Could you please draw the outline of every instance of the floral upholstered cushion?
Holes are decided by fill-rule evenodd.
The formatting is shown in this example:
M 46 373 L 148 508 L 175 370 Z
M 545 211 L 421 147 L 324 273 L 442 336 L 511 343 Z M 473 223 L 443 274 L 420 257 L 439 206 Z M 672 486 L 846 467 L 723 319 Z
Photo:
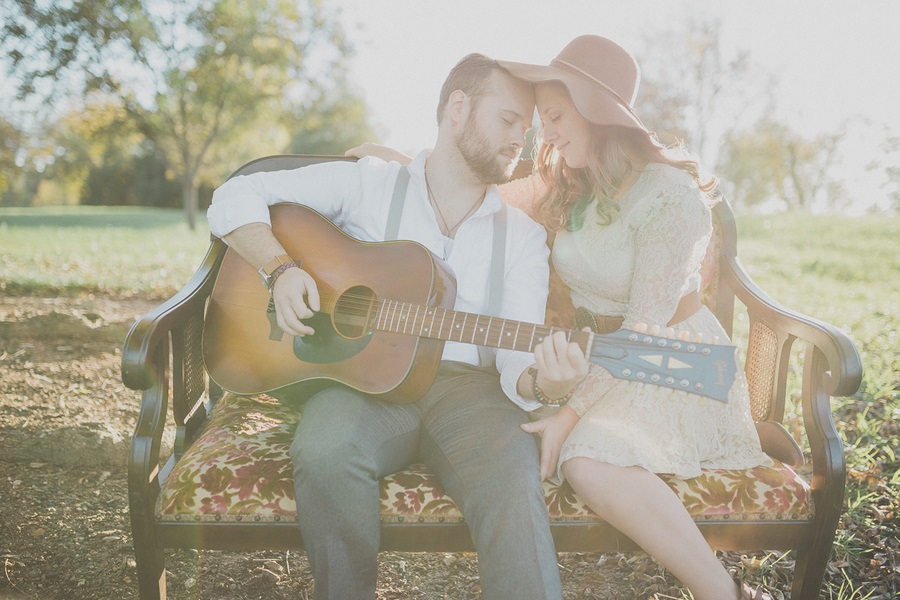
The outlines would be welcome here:
M 164 482 L 157 505 L 157 518 L 161 521 L 269 521 L 296 520 L 297 509 L 294 499 L 289 447 L 300 416 L 299 411 L 267 396 L 244 397 L 227 394 L 216 406 L 204 429 Z M 813 517 L 809 485 L 790 468 L 775 461 L 775 466 L 743 470 L 705 470 L 701 476 L 686 480 L 667 476 L 663 477 L 684 503 L 695 520 L 805 520 Z M 460 522 L 464 519 L 453 501 L 445 494 L 434 476 L 422 465 L 413 465 L 384 479 L 380 493 L 382 522 Z M 567 485 L 559 486 L 544 482 L 544 488 L 551 519 L 555 521 L 598 520 Z

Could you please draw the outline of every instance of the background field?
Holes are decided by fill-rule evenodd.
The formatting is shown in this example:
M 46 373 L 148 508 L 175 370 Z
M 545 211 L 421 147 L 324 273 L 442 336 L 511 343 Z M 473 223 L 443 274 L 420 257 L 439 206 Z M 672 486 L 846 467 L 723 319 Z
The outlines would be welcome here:
M 837 399 L 834 406 L 837 424 L 847 447 L 849 481 L 846 505 L 829 574 L 826 598 L 890 598 L 900 591 L 900 517 L 900 470 L 897 459 L 900 430 L 900 350 L 897 335 L 900 323 L 900 250 L 897 242 L 900 217 L 871 216 L 855 218 L 789 213 L 774 215 L 747 215 L 739 217 L 738 254 L 754 280 L 779 303 L 836 325 L 851 336 L 863 357 L 864 373 L 862 389 L 852 398 Z M 167 297 L 189 278 L 208 246 L 209 234 L 202 220 L 197 231 L 188 230 L 179 211 L 160 209 L 74 207 L 70 208 L 0 209 L 0 297 L 49 297 L 74 293 L 158 299 Z M 776 585 L 790 577 L 773 558 L 765 575 Z

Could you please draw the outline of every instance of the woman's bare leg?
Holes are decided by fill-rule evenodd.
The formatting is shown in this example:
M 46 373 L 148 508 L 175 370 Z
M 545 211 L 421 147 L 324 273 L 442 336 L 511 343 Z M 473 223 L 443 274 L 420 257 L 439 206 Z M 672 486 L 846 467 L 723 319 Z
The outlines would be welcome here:
M 562 467 L 566 477 L 580 498 L 597 514 L 629 537 L 688 587 L 696 600 L 720 600 L 739 597 L 739 590 L 698 529 L 680 500 L 658 476 L 640 467 L 620 467 L 588 458 L 574 458 L 565 462 Z

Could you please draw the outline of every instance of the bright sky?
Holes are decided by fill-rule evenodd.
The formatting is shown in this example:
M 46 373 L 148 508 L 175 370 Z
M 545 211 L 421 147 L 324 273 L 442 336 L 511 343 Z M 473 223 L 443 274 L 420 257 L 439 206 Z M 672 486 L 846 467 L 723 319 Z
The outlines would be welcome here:
M 494 57 L 547 64 L 574 36 L 589 33 L 607 36 L 627 48 L 640 48 L 647 32 L 658 31 L 690 14 L 720 19 L 726 51 L 747 50 L 756 66 L 774 75 L 779 83 L 779 113 L 803 134 L 834 131 L 844 119 L 867 119 L 877 128 L 886 123 L 900 135 L 900 2 L 893 0 L 863 0 L 851 3 L 844 0 L 631 0 L 627 1 L 593 0 L 330 0 L 330 5 L 342 7 L 344 24 L 358 52 L 351 66 L 352 77 L 365 96 L 374 119 L 386 134 L 382 141 L 408 151 L 430 147 L 436 134 L 434 111 L 440 87 L 449 69 L 464 55 L 475 50 Z M 863 154 L 881 139 L 857 142 Z

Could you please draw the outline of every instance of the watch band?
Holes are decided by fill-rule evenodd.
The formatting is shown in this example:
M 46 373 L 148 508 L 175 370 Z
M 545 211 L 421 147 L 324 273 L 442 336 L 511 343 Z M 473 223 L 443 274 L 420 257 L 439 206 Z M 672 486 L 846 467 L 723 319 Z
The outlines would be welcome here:
M 288 254 L 282 254 L 274 257 L 258 270 L 264 286 L 269 289 L 272 273 L 282 265 L 286 263 L 293 262 L 293 260 Z

